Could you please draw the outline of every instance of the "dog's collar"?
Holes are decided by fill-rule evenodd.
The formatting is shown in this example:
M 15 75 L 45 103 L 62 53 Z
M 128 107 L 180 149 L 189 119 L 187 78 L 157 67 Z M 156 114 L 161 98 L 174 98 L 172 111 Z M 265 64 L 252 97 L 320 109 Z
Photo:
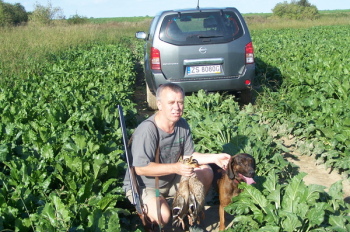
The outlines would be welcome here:
M 229 177 L 230 180 L 237 184 L 241 183 L 240 182 L 240 181 L 236 179 L 236 175 L 234 175 L 233 178 L 231 178 Z
M 229 177 L 230 180 L 237 184 L 238 184 L 242 181 L 237 180 L 236 177 L 238 176 L 234 175 L 233 176 L 232 178 Z

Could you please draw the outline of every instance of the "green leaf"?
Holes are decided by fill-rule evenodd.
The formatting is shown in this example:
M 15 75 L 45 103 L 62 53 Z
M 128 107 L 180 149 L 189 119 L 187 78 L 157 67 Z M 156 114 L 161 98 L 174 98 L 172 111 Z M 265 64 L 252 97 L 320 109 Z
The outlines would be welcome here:
M 56 225 L 56 221 L 55 210 L 53 206 L 52 207 L 51 203 L 46 203 L 43 209 L 42 214 L 43 216 L 49 220 L 51 224 L 55 226 Z
M 77 184 L 75 180 L 70 177 L 69 178 L 65 177 L 63 177 L 64 182 L 68 184 L 69 188 L 69 192 L 70 191 L 75 193 L 77 189 Z M 80 188 L 79 191 L 81 190 Z
M 100 148 L 100 146 L 99 145 L 94 143 L 91 141 L 90 140 L 87 144 L 88 150 L 89 153 L 93 153 L 98 151 Z
M 77 146 L 76 145 L 76 144 L 69 142 L 70 143 L 65 143 L 63 146 L 64 149 L 68 151 L 78 152 L 79 150 Z
M 50 144 L 45 144 L 41 149 L 41 153 L 42 157 L 46 159 L 50 159 L 54 157 L 54 153 L 52 148 Z
M 306 194 L 307 190 L 306 186 L 303 181 L 303 177 L 307 174 L 305 173 L 299 173 L 298 175 L 293 177 L 290 182 L 286 187 L 285 190 L 285 194 L 282 201 L 282 207 L 286 212 L 295 213 L 297 212 L 299 202 L 307 201 L 306 200 L 307 195 Z
M 312 184 L 307 186 L 307 199 L 308 204 L 312 205 L 315 204 L 316 201 L 319 200 L 319 195 L 325 191 L 323 190 L 327 187 L 320 185 L 316 185 Z
M 108 190 L 111 185 L 117 182 L 117 179 L 113 178 L 112 178 L 110 179 L 109 179 L 103 183 L 102 188 L 102 193 L 104 193 Z
M 335 139 L 340 142 L 344 142 L 348 140 L 349 139 L 349 135 L 348 137 L 345 133 L 343 134 L 337 134 L 335 135 Z
M 114 206 L 117 202 L 118 196 L 114 195 L 115 196 L 111 195 L 109 195 L 104 197 L 99 201 L 98 205 L 101 210 L 104 211 L 111 205 Z
M 9 154 L 8 148 L 6 144 L 1 144 L 0 147 L 0 162 L 3 162 L 7 160 L 8 152 Z
M 264 188 L 264 192 L 270 193 L 274 191 L 278 188 L 278 177 L 274 171 L 270 172 L 269 172 L 266 180 L 263 184 Z
M 302 201 L 297 205 L 297 209 L 296 214 L 297 214 L 299 218 L 305 218 L 307 213 L 308 212 L 310 207 L 307 203 L 306 201 Z
M 93 162 L 94 178 L 97 179 L 99 175 L 100 171 L 105 165 L 104 166 L 105 162 L 106 161 L 99 159 L 95 159 Z
M 275 208 L 275 209 L 279 209 L 281 204 L 281 186 L 276 186 L 278 187 L 267 195 L 267 199 L 271 201 L 274 204 Z
M 268 226 L 264 226 L 259 229 L 258 232 L 280 232 L 280 227 L 278 226 L 266 225 Z
M 62 201 L 58 196 L 54 195 L 50 196 L 51 198 L 55 208 L 56 212 L 55 211 L 57 221 L 70 222 L 69 209 L 66 209 L 66 207 L 62 202 Z
M 61 164 L 57 162 L 55 165 L 55 169 L 56 169 L 58 173 L 57 172 L 56 176 L 61 182 L 64 182 L 64 179 L 62 175 L 63 175 L 63 168 Z
M 85 136 L 81 135 L 76 135 L 71 137 L 73 138 L 73 139 L 75 143 L 79 150 L 84 150 L 86 147 L 86 140 Z
M 282 221 L 281 225 L 284 231 L 291 232 L 298 231 L 298 227 L 299 229 L 302 225 L 302 224 L 299 220 L 297 215 L 293 213 L 285 212 L 284 210 L 284 212 L 280 214 L 280 216 L 284 216 L 286 218 Z
M 308 211 L 306 216 L 309 222 L 309 226 L 312 228 L 321 224 L 325 219 L 325 215 L 326 203 L 322 202 L 318 202 L 320 203 L 316 203 L 313 208 L 312 208 Z
M 335 231 L 342 231 L 347 232 L 347 229 L 345 225 L 346 221 L 345 217 L 343 216 L 330 215 L 329 222 L 332 226 L 332 229 Z
M 93 177 L 90 177 L 86 183 L 80 188 L 78 192 L 78 196 L 80 196 L 80 198 L 79 202 L 81 203 L 86 202 L 84 201 L 94 195 L 93 191 L 92 193 L 92 188 L 94 181 Z
M 83 176 L 83 160 L 79 157 L 75 157 L 72 161 L 71 163 L 67 164 L 71 168 L 73 172 L 75 172 L 81 176 Z
M 95 209 L 88 217 L 88 221 L 89 221 L 88 225 L 92 231 L 100 231 L 100 228 L 104 228 L 105 217 L 103 215 L 102 210 L 98 209 Z
M 328 193 L 331 198 L 329 201 L 329 203 L 333 209 L 334 210 L 338 210 L 341 204 L 343 204 L 343 192 L 342 181 L 340 180 L 331 185 L 328 191 Z
M 120 222 L 119 217 L 117 213 L 112 214 L 109 218 L 108 223 L 108 227 L 106 231 L 107 232 L 112 232 L 121 231 Z
M 268 204 L 268 202 L 264 195 L 257 189 L 251 185 L 249 185 L 245 183 L 241 183 L 240 186 L 244 186 L 244 196 L 248 198 L 254 204 L 258 205 L 261 209 L 264 209 Z

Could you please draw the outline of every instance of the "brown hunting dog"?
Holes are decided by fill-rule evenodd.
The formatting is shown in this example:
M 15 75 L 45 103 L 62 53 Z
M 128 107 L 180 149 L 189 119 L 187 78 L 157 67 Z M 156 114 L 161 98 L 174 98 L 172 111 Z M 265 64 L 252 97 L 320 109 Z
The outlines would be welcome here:
M 250 155 L 245 153 L 240 153 L 231 157 L 228 167 L 226 171 L 222 171 L 222 177 L 218 181 L 218 188 L 220 204 L 219 208 L 220 224 L 220 231 L 225 230 L 225 214 L 224 207 L 231 203 L 232 197 L 236 196 L 243 191 L 237 187 L 240 182 L 245 182 L 248 184 L 252 184 L 256 182 L 253 179 L 255 172 L 255 162 L 254 158 Z

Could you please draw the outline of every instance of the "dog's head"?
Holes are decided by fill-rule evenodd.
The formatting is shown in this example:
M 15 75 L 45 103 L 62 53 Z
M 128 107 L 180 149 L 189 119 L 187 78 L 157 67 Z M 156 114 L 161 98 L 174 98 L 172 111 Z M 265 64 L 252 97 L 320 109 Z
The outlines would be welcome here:
M 253 179 L 253 178 L 255 174 L 255 159 L 251 155 L 244 153 L 240 153 L 231 157 L 230 161 L 228 165 L 227 172 L 228 177 L 232 180 L 236 179 L 239 182 L 245 182 L 248 184 L 252 184 L 256 182 Z

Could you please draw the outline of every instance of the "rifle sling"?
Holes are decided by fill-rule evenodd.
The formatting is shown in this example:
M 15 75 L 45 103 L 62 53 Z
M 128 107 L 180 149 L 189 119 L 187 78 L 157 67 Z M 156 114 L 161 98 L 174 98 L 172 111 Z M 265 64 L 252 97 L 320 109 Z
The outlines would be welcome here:
M 159 178 L 157 175 L 155 178 L 155 183 L 156 198 L 157 213 L 159 226 L 160 232 L 162 229 L 162 222 L 160 200 L 159 182 Z M 160 163 L 160 137 L 159 133 L 158 128 L 154 122 L 149 120 L 149 121 L 153 123 L 156 129 L 157 133 L 157 147 L 155 153 L 155 161 L 156 163 Z
M 156 199 L 157 197 L 156 202 L 157 211 L 158 221 L 159 231 L 162 231 L 163 226 L 162 223 L 161 211 L 160 200 L 159 181 L 159 177 L 157 175 L 155 178 L 155 183 Z M 146 121 L 150 121 L 155 127 L 157 134 L 156 148 L 155 155 L 155 163 L 160 163 L 160 135 L 158 129 L 154 121 L 148 120 Z
M 162 227 L 162 223 L 161 218 L 162 220 L 161 213 L 160 199 L 159 182 L 159 177 L 157 177 L 159 176 L 155 177 L 155 188 L 157 200 L 156 199 L 157 212 L 159 225 L 160 231 Z M 157 157 L 157 152 L 159 157 L 159 149 L 158 147 L 156 155 Z M 157 160 L 156 162 L 158 163 Z

